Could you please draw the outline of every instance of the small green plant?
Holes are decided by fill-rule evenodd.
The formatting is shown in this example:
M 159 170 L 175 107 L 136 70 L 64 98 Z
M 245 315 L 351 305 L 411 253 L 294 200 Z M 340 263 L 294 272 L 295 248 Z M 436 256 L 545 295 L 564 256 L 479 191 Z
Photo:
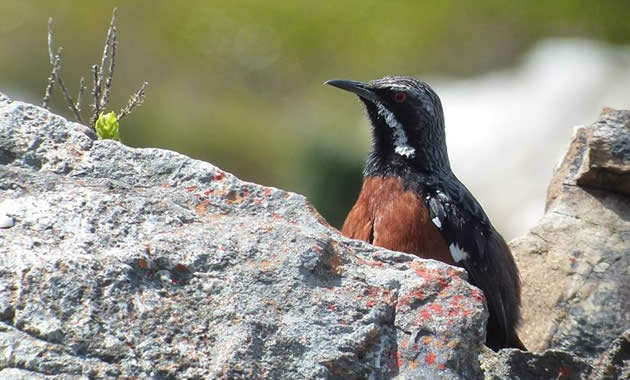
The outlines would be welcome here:
M 119 130 L 119 123 L 116 115 L 113 111 L 106 114 L 102 113 L 100 115 L 97 119 L 95 125 L 95 129 L 97 136 L 101 139 L 110 139 L 120 141 Z
M 118 44 L 116 22 L 117 9 L 114 8 L 111 21 L 108 30 L 100 66 L 95 63 L 92 67 L 93 85 L 91 93 L 93 98 L 92 109 L 92 114 L 89 120 L 89 125 L 96 133 L 100 139 L 112 139 L 120 141 L 119 126 L 120 120 L 127 116 L 137 107 L 143 103 L 148 82 L 144 82 L 138 91 L 131 96 L 126 106 L 117 114 L 113 111 L 105 113 L 110 97 L 115 66 L 116 52 Z M 86 88 L 84 76 L 80 78 L 78 94 L 75 102 L 68 90 L 61 76 L 61 63 L 63 48 L 59 48 L 55 55 L 53 45 L 53 19 L 49 17 L 48 26 L 48 49 L 49 57 L 52 68 L 45 91 L 42 104 L 44 108 L 49 109 L 49 101 L 56 82 L 61 92 L 77 122 L 85 124 L 82 116 L 81 103 L 83 94 Z

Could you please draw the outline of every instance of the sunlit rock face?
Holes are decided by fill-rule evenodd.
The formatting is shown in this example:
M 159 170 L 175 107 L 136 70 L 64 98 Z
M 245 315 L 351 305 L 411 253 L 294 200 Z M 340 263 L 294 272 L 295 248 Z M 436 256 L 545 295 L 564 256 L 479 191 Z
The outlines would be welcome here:
M 199 378 L 290 379 L 480 378 L 479 356 L 484 343 L 487 313 L 482 293 L 465 281 L 466 273 L 458 268 L 346 239 L 329 226 L 301 195 L 245 182 L 211 165 L 167 150 L 134 149 L 113 141 L 95 141 L 89 130 L 35 106 L 0 98 L 0 216 L 5 219 L 0 234 L 0 378 L 36 378 L 45 375 L 85 376 L 92 378 Z
M 510 242 L 520 269 L 523 283 L 524 313 L 523 339 L 532 349 L 560 348 L 579 352 L 586 357 L 594 358 L 601 354 L 615 338 L 630 326 L 630 281 L 630 203 L 626 184 L 630 183 L 630 111 L 618 111 L 607 109 L 596 123 L 576 130 L 564 159 L 556 170 L 548 193 L 546 214 L 526 235 Z
M 524 322 L 520 334 L 530 350 L 544 352 L 526 352 L 510 349 L 494 353 L 483 348 L 487 313 L 482 292 L 467 283 L 462 269 L 346 239 L 330 227 L 301 195 L 242 181 L 212 165 L 167 150 L 130 148 L 114 141 L 98 141 L 88 128 L 0 94 L 0 378 L 73 378 L 258 378 L 333 379 L 443 378 L 447 379 L 560 378 L 627 378 L 630 341 L 628 299 L 630 208 L 627 195 L 630 112 L 606 110 L 597 123 L 577 129 L 549 188 L 546 215 L 525 236 L 510 242 L 522 274 Z

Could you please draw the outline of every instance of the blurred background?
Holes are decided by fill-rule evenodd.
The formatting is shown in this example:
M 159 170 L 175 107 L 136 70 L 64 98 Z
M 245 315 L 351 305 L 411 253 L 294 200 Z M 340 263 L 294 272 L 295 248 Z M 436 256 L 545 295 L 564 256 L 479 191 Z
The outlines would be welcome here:
M 121 137 L 125 144 L 136 147 L 159 147 L 174 150 L 212 163 L 246 180 L 305 194 L 334 226 L 340 227 L 360 188 L 362 166 L 370 147 L 370 130 L 360 103 L 349 94 L 322 84 L 325 80 L 336 78 L 370 80 L 389 74 L 413 75 L 430 83 L 441 96 L 446 116 L 448 146 L 454 171 L 482 203 L 497 227 L 509 239 L 525 232 L 543 213 L 546 187 L 576 125 L 595 122 L 602 107 L 630 108 L 630 1 L 595 1 L 516 2 L 492 1 L 465 2 L 457 1 L 410 2 L 398 1 L 291 2 L 275 0 L 234 2 L 141 0 L 130 2 L 4 0 L 0 1 L 0 90 L 14 99 L 40 104 L 50 71 L 46 41 L 48 16 L 55 19 L 55 45 L 64 47 L 62 74 L 67 85 L 76 93 L 80 76 L 90 77 L 90 65 L 99 62 L 113 6 L 118 6 L 118 55 L 110 107 L 117 112 L 145 80 L 149 82 L 145 104 L 122 122 Z M 60 95 L 56 92 L 50 109 L 72 118 Z

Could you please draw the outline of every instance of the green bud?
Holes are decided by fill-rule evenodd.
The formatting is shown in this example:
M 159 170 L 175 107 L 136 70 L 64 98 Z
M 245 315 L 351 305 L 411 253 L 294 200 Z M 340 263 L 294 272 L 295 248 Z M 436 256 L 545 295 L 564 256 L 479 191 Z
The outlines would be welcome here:
M 119 123 L 116 115 L 113 111 L 106 114 L 101 113 L 95 124 L 95 129 L 99 139 L 110 139 L 120 141 L 119 128 Z

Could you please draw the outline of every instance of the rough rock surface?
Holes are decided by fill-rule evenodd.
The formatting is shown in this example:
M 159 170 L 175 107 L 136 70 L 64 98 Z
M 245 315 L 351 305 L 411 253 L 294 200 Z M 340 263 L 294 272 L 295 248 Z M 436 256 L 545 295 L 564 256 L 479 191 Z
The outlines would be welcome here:
M 557 350 L 548 350 L 541 353 L 530 352 L 526 352 L 514 349 L 504 349 L 495 354 L 487 352 L 482 361 L 482 367 L 486 380 L 497 380 L 501 379 L 520 380 L 578 380 L 587 379 L 593 368 L 588 361 L 580 358 L 568 352 Z
M 625 331 L 623 335 L 614 341 L 608 351 L 605 352 L 596 363 L 596 367 L 592 374 L 592 379 L 630 379 L 630 329 Z
M 539 353 L 505 349 L 496 354 L 482 347 L 486 313 L 481 293 L 464 281 L 466 273 L 455 268 L 343 238 L 325 223 L 302 196 L 245 182 L 209 164 L 159 149 L 133 149 L 112 141 L 96 141 L 90 130 L 31 105 L 13 101 L 0 93 L 0 379 L 55 379 L 131 377 L 150 378 L 433 379 L 613 379 L 630 377 L 630 236 L 630 142 L 630 112 L 607 110 L 595 125 L 578 128 L 549 189 L 546 216 L 524 237 L 511 242 L 523 276 L 525 322 L 520 334 L 531 350 L 551 349 Z
M 537 351 L 550 348 L 572 351 L 585 358 L 596 359 L 608 348 L 611 342 L 630 327 L 630 225 L 630 112 L 607 109 L 602 113 L 601 119 L 592 125 L 577 128 L 565 156 L 556 171 L 549 189 L 545 216 L 525 237 L 513 240 L 511 245 L 519 266 L 523 283 L 523 303 L 524 321 L 520 335 L 529 349 Z
M 5 222 L 0 230 L 0 378 L 77 378 L 244 378 L 294 379 L 481 378 L 478 356 L 483 346 L 487 314 L 481 292 L 465 282 L 465 272 L 446 265 L 348 240 L 326 224 L 302 196 L 241 181 L 209 164 L 173 152 L 156 149 L 134 149 L 112 141 L 95 141 L 87 129 L 35 106 L 12 101 L 0 94 L 0 215 Z
M 502 350 L 497 353 L 487 350 L 483 352 L 481 357 L 482 369 L 486 380 L 508 379 L 513 380 L 527 380 L 531 379 L 542 380 L 605 380 L 630 379 L 630 330 L 626 330 L 620 337 L 613 341 L 609 348 L 596 360 L 589 360 L 567 351 L 549 349 L 540 353 L 534 352 L 525 352 L 513 349 Z

